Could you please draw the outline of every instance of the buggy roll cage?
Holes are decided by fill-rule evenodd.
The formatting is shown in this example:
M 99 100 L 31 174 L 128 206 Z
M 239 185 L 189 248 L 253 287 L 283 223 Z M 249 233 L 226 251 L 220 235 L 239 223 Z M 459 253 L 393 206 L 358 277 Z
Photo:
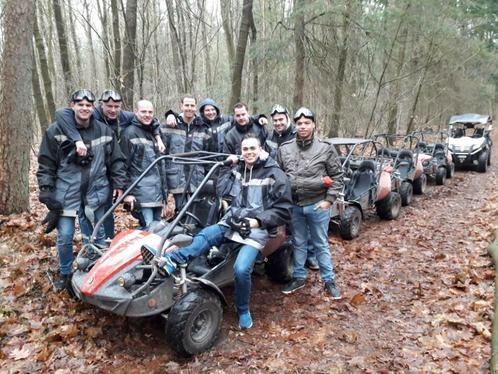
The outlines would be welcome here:
M 88 243 L 102 255 L 101 249 L 94 243 L 96 239 L 98 231 L 104 221 L 116 208 L 124 199 L 148 173 L 153 168 L 160 162 L 164 160 L 170 160 L 175 163 L 183 165 L 211 165 L 210 169 L 204 177 L 200 184 L 195 190 L 172 222 L 168 226 L 163 235 L 161 235 L 161 241 L 159 247 L 159 255 L 162 254 L 163 246 L 173 230 L 184 216 L 203 187 L 219 167 L 224 166 L 228 166 L 232 164 L 232 160 L 227 160 L 228 154 L 203 151 L 196 151 L 192 152 L 188 152 L 171 155 L 158 156 L 142 173 L 123 193 L 112 205 L 100 219 L 96 223 Z M 223 157 L 223 161 L 216 160 Z

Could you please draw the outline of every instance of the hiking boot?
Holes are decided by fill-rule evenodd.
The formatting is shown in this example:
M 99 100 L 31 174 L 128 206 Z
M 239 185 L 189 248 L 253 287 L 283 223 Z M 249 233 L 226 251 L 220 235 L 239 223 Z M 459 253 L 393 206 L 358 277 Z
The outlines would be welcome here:
M 242 330 L 250 329 L 253 325 L 253 323 L 251 315 L 249 311 L 239 314 L 239 328 Z
M 282 291 L 282 293 L 286 294 L 290 294 L 298 290 L 299 289 L 304 287 L 305 283 L 305 279 L 294 279 L 286 285 Z
M 334 300 L 339 300 L 342 298 L 341 294 L 334 281 L 327 281 L 324 286 L 325 290 L 329 293 Z
M 305 265 L 306 267 L 314 271 L 319 270 L 319 265 L 316 258 L 314 257 L 310 257 L 306 259 Z
M 53 286 L 54 286 L 56 292 L 60 292 L 66 290 L 71 294 L 73 292 L 71 283 L 72 275 L 73 274 L 60 274 L 60 275 L 59 279 L 58 279 L 53 282 Z

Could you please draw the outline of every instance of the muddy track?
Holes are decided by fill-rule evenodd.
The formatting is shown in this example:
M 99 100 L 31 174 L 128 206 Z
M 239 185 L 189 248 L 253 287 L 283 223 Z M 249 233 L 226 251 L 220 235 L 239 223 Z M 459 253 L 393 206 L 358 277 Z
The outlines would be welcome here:
M 325 295 L 317 273 L 310 273 L 306 287 L 288 297 L 280 293 L 280 287 L 262 276 L 254 276 L 252 303 L 254 328 L 247 333 L 235 330 L 236 318 L 233 306 L 233 290 L 226 289 L 230 305 L 226 307 L 222 335 L 214 349 L 191 359 L 178 358 L 165 343 L 160 318 L 134 322 L 73 301 L 67 296 L 54 294 L 47 285 L 45 270 L 56 267 L 53 243 L 45 242 L 41 251 L 34 247 L 41 239 L 32 234 L 6 230 L 4 224 L 0 257 L 2 261 L 0 319 L 3 324 L 0 328 L 0 370 L 27 372 L 51 370 L 141 372 L 183 371 L 188 372 L 371 372 L 486 372 L 489 360 L 494 271 L 486 251 L 498 218 L 497 170 L 498 160 L 494 151 L 492 165 L 486 174 L 460 170 L 444 187 L 431 184 L 425 195 L 415 197 L 411 206 L 403 208 L 397 221 L 382 221 L 370 213 L 359 238 L 348 243 L 331 234 L 330 239 L 338 282 L 345 298 L 334 302 Z M 37 212 L 14 219 L 38 219 Z M 15 253 L 7 250 L 14 247 L 21 249 Z M 36 223 L 32 222 L 31 230 L 36 230 Z

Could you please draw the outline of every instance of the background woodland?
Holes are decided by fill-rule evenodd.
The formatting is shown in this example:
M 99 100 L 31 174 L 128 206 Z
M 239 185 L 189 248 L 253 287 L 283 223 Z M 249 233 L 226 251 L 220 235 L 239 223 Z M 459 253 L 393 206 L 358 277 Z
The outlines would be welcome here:
M 188 92 L 200 100 L 209 96 L 221 103 L 226 113 L 231 113 L 232 104 L 241 100 L 247 102 L 252 111 L 267 114 L 274 103 L 284 104 L 293 110 L 304 104 L 318 113 L 317 125 L 322 136 L 367 136 L 379 132 L 407 132 L 421 127 L 445 128 L 449 115 L 470 112 L 495 115 L 498 111 L 498 0 L 409 1 L 405 0 L 312 0 L 83 0 L 0 1 L 2 29 L 0 44 L 0 215 L 29 210 L 29 170 L 31 154 L 36 151 L 40 135 L 53 120 L 55 108 L 67 105 L 69 93 L 80 87 L 90 88 L 99 96 L 104 89 L 112 88 L 122 93 L 126 109 L 133 110 L 133 103 L 143 97 L 155 103 L 157 115 L 161 121 L 167 108 L 178 109 L 180 97 Z

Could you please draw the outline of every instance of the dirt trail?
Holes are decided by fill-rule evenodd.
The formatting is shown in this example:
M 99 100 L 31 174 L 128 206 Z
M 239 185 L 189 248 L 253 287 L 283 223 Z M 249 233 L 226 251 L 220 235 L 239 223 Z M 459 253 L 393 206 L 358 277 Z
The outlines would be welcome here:
M 326 297 L 316 273 L 310 274 L 306 288 L 288 297 L 280 293 L 281 287 L 260 276 L 254 276 L 253 307 L 254 329 L 243 333 L 234 328 L 236 322 L 231 288 L 226 290 L 230 304 L 226 309 L 222 335 L 217 345 L 210 351 L 191 359 L 178 359 L 165 344 L 161 321 L 157 319 L 136 322 L 115 316 L 51 291 L 46 275 L 47 270 L 57 268 L 53 239 L 39 234 L 38 221 L 43 215 L 43 209 L 35 203 L 31 214 L 0 218 L 0 296 L 0 371 L 21 372 L 49 371 L 68 372 L 160 372 L 173 371 L 196 372 L 378 372 L 487 372 L 490 350 L 494 271 L 486 250 L 498 221 L 497 152 L 493 154 L 493 164 L 486 174 L 467 171 L 459 173 L 443 187 L 431 185 L 426 194 L 415 198 L 411 206 L 402 209 L 401 217 L 395 221 L 381 221 L 371 213 L 359 238 L 348 243 L 330 235 L 338 281 L 344 296 L 343 301 L 335 302 Z

